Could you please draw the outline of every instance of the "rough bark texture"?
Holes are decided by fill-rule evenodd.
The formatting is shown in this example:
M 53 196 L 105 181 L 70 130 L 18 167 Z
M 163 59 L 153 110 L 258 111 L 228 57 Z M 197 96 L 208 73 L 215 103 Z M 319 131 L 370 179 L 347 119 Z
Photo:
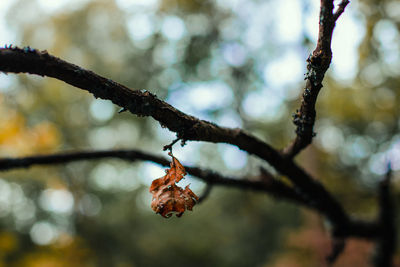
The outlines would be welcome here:
M 342 1 L 335 13 L 333 12 L 334 8 L 333 1 L 325 0 L 321 0 L 318 41 L 316 48 L 307 60 L 307 71 L 305 79 L 306 83 L 302 98 L 301 107 L 293 116 L 293 122 L 296 126 L 296 137 L 290 145 L 283 150 L 283 154 L 287 157 L 292 158 L 311 143 L 312 139 L 315 135 L 313 129 L 316 117 L 315 106 L 319 92 L 323 86 L 322 84 L 325 74 L 329 67 L 332 59 L 331 42 L 336 21 L 343 12 L 349 1 Z

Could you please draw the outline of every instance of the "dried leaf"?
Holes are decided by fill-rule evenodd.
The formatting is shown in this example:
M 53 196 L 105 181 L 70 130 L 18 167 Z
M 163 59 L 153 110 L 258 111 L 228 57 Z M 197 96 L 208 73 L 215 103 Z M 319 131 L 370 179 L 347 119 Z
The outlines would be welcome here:
M 175 211 L 178 218 L 183 214 L 186 209 L 191 210 L 198 200 L 198 198 L 191 190 L 188 185 L 184 189 L 176 185 L 186 174 L 186 172 L 184 168 L 176 158 L 170 153 L 168 154 L 172 157 L 172 161 L 170 165 L 170 169 L 166 169 L 166 175 L 153 181 L 150 187 L 150 191 L 153 195 L 151 206 L 153 210 L 161 215 L 166 218 L 170 217 Z

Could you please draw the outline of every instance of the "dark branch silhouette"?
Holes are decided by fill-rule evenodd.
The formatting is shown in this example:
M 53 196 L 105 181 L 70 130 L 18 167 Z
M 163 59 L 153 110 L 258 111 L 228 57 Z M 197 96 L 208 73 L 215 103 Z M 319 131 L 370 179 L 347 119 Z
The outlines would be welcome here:
M 318 209 L 320 205 L 316 205 L 314 198 L 302 194 L 297 190 L 280 181 L 264 169 L 260 167 L 260 177 L 252 177 L 251 180 L 244 177 L 227 177 L 210 170 L 197 167 L 184 166 L 188 173 L 204 181 L 210 186 L 219 185 L 264 192 L 278 199 L 287 200 L 300 205 L 323 212 Z M 162 157 L 136 150 L 112 150 L 108 151 L 85 151 L 44 155 L 40 155 L 17 158 L 4 158 L 0 159 L 0 171 L 6 171 L 21 168 L 27 168 L 36 165 L 52 165 L 84 160 L 93 160 L 105 158 L 117 158 L 130 161 L 150 161 L 165 166 L 169 166 L 169 161 Z M 335 224 L 334 236 L 343 238 L 352 236 L 373 239 L 377 237 L 379 233 L 379 227 L 376 222 L 372 222 L 352 220 L 348 220 L 339 224 Z M 210 193 L 206 191 L 205 197 Z
M 313 130 L 316 116 L 315 106 L 319 92 L 323 86 L 322 84 L 325 74 L 329 67 L 332 59 L 331 42 L 336 21 L 344 11 L 346 6 L 349 4 L 349 1 L 342 1 L 339 5 L 337 10 L 334 14 L 334 6 L 332 0 L 321 0 L 318 41 L 315 49 L 307 60 L 307 72 L 305 77 L 306 83 L 302 98 L 301 108 L 293 115 L 293 122 L 296 126 L 296 138 L 283 150 L 283 154 L 287 157 L 291 158 L 295 156 L 312 142 L 312 138 L 316 135 Z
M 212 190 L 213 186 L 212 184 L 208 183 L 207 182 L 206 187 L 202 194 L 200 195 L 199 200 L 198 202 L 200 203 L 204 201 L 210 194 Z
M 178 138 L 185 140 L 191 140 L 228 143 L 237 146 L 250 154 L 256 155 L 270 164 L 280 173 L 286 176 L 292 181 L 295 188 L 302 196 L 310 200 L 314 207 L 323 214 L 335 225 L 347 225 L 349 220 L 348 216 L 338 202 L 318 181 L 314 179 L 291 159 L 284 156 L 265 142 L 238 128 L 233 129 L 221 127 L 213 123 L 201 120 L 185 114 L 159 99 L 149 92 L 133 91 L 126 87 L 89 71 L 50 55 L 45 51 L 40 51 L 26 47 L 22 49 L 15 47 L 0 49 L 0 71 L 17 73 L 24 72 L 53 77 L 90 92 L 95 96 L 110 100 L 135 114 L 143 116 L 151 116 L 173 131 L 177 132 Z
M 133 162 L 136 161 L 150 161 L 168 167 L 170 163 L 166 158 L 137 150 L 107 150 L 103 151 L 84 151 L 43 155 L 39 155 L 16 158 L 0 158 L 0 171 L 6 171 L 14 169 L 27 168 L 36 165 L 52 165 L 84 160 L 94 160 L 106 158 L 117 158 Z M 235 178 L 223 176 L 213 171 L 196 167 L 184 166 L 188 173 L 204 181 L 209 185 L 221 185 L 266 192 L 276 198 L 288 200 L 303 205 L 308 206 L 307 201 L 293 189 L 275 179 L 267 181 L 255 180 L 254 181 L 239 177 Z

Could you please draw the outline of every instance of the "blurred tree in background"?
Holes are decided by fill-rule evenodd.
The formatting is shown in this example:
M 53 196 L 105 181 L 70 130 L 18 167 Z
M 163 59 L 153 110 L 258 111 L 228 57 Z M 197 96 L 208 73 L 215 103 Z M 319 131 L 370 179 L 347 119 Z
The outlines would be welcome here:
M 318 30 L 319 0 L 251 0 L 114 0 L 57 1 L 37 0 L 3 0 L 0 4 L 0 40 L 5 44 L 28 45 L 52 54 L 132 88 L 148 90 L 184 112 L 226 127 L 241 127 L 278 148 L 284 147 L 295 135 L 290 115 L 298 108 L 306 65 L 305 60 L 315 46 Z M 262 193 L 215 187 L 205 201 L 180 218 L 163 219 L 150 209 L 151 195 L 147 190 L 152 180 L 165 174 L 163 168 L 151 163 L 139 162 L 131 163 L 113 159 L 17 170 L 0 173 L 0 266 L 323 266 L 331 248 L 325 221 L 314 213 L 285 202 L 279 202 Z M 352 2 L 336 27 L 332 43 L 333 61 L 317 103 L 316 139 L 300 156 L 298 162 L 332 191 L 348 211 L 363 218 L 375 218 L 377 211 L 376 188 L 386 171 L 386 158 L 391 157 L 394 172 L 393 189 L 398 208 L 400 203 L 398 170 L 400 170 L 399 98 L 400 70 L 400 3 L 396 0 L 362 0 Z M 32 155 L 60 151 L 90 149 L 136 148 L 161 154 L 163 146 L 171 142 L 176 136 L 150 118 L 140 118 L 127 113 L 119 113 L 115 105 L 57 80 L 27 75 L 0 75 L 0 157 Z M 189 142 L 183 147 L 174 146 L 174 155 L 185 164 L 206 167 L 230 175 L 256 174 L 260 165 L 269 168 L 266 163 L 230 145 Z M 352 239 L 335 266 L 368 266 L 373 244 Z M 204 182 L 188 177 L 186 181 L 198 195 L 206 188 Z

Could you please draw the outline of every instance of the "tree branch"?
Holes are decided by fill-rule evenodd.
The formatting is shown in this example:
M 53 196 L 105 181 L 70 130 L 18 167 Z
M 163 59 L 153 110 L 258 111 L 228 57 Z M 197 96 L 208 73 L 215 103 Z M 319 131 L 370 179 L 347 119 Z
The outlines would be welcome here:
M 319 206 L 315 204 L 315 200 L 296 191 L 296 189 L 289 186 L 275 178 L 263 168 L 260 169 L 261 173 L 257 180 L 250 180 L 242 178 L 237 178 L 227 177 L 210 170 L 204 169 L 197 167 L 184 166 L 188 173 L 202 180 L 207 183 L 209 188 L 215 185 L 219 185 L 264 192 L 278 199 L 286 200 L 309 208 L 318 210 Z M 93 160 L 107 158 L 117 158 L 133 162 L 138 160 L 149 161 L 165 166 L 169 166 L 170 162 L 166 158 L 136 150 L 108 150 L 104 151 L 85 151 L 32 156 L 16 158 L 0 158 L 0 171 L 7 171 L 20 168 L 28 168 L 35 165 L 49 165 L 60 164 L 84 160 Z M 346 238 L 351 236 L 369 239 L 375 239 L 379 233 L 379 227 L 375 222 L 371 222 L 352 220 L 348 220 L 339 224 L 334 224 L 334 228 L 333 235 L 338 238 Z M 209 193 L 207 188 L 205 194 Z
M 169 166 L 170 162 L 166 158 L 135 150 L 107 150 L 103 151 L 84 151 L 43 155 L 38 155 L 26 157 L 14 158 L 0 158 L 0 171 L 6 171 L 21 168 L 28 168 L 34 165 L 52 165 L 84 160 L 93 160 L 107 158 L 117 158 L 130 161 L 136 161 L 140 160 L 153 162 L 163 166 Z M 218 185 L 228 186 L 265 192 L 279 199 L 285 199 L 302 205 L 309 206 L 305 199 L 300 195 L 295 192 L 292 188 L 278 181 L 271 181 L 267 182 L 263 181 L 252 181 L 242 178 L 225 177 L 213 171 L 196 167 L 184 166 L 188 173 L 206 182 L 209 186 Z
M 306 83 L 300 109 L 293 116 L 293 122 L 296 126 L 296 137 L 282 152 L 284 156 L 292 158 L 311 143 L 315 134 L 313 130 L 316 116 L 315 106 L 319 92 L 323 86 L 322 83 L 324 76 L 330 65 L 332 57 L 331 44 L 332 36 L 336 21 L 343 12 L 349 1 L 344 0 L 340 3 L 337 11 L 333 13 L 334 6 L 333 4 L 334 0 L 321 0 L 321 3 L 319 19 L 319 31 L 317 45 L 314 51 L 307 60 L 307 71 L 305 79 Z
M 212 190 L 213 186 L 212 184 L 208 183 L 207 182 L 205 190 L 203 192 L 200 196 L 198 202 L 201 203 L 209 196 Z
M 274 166 L 277 165 L 276 160 L 277 151 L 269 145 L 255 137 L 238 128 L 225 128 L 204 120 L 200 120 L 192 116 L 186 114 L 176 109 L 167 103 L 160 100 L 154 95 L 147 91 L 132 90 L 120 84 L 89 71 L 50 55 L 45 51 L 40 51 L 26 47 L 22 49 L 15 47 L 0 48 L 0 71 L 18 73 L 27 73 L 56 78 L 69 84 L 92 93 L 95 97 L 110 100 L 115 104 L 120 106 L 139 116 L 151 116 L 163 126 L 176 133 L 178 138 L 184 141 L 204 141 L 216 143 L 228 143 L 236 146 L 269 162 Z
M 52 77 L 90 92 L 96 97 L 107 99 L 139 116 L 151 116 L 170 130 L 177 133 L 177 137 L 183 140 L 204 141 L 218 143 L 226 143 L 234 145 L 247 152 L 257 156 L 271 164 L 276 170 L 290 179 L 298 193 L 308 199 L 312 199 L 313 205 L 335 225 L 347 224 L 348 217 L 339 203 L 319 182 L 315 180 L 289 158 L 284 156 L 265 142 L 238 128 L 233 129 L 219 126 L 213 123 L 195 118 L 180 111 L 160 100 L 154 95 L 147 91 L 134 91 L 122 85 L 89 71 L 50 55 L 45 51 L 40 51 L 26 47 L 22 49 L 16 47 L 0 48 L 0 72 L 28 73 Z
M 340 4 L 339 3 L 338 8 L 334 14 L 334 20 L 336 21 L 344 11 L 346 7 L 350 2 L 349 0 L 342 0 Z

